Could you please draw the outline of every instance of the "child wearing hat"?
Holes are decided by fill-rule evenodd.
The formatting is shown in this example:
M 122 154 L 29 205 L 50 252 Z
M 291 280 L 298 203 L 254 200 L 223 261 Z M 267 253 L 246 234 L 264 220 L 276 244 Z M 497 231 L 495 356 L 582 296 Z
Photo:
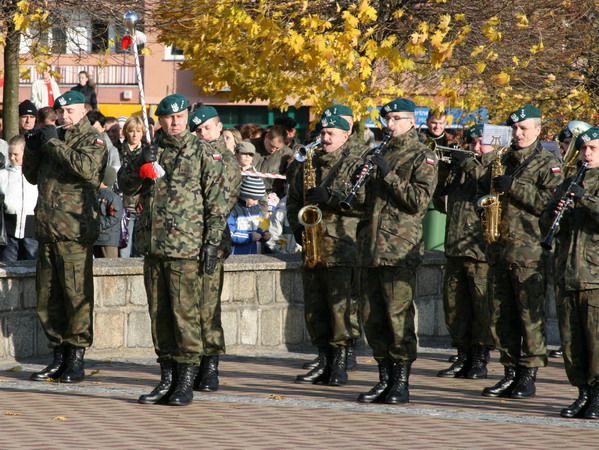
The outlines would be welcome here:
M 100 211 L 98 222 L 99 226 L 99 235 L 97 240 L 94 244 L 93 254 L 97 258 L 117 258 L 120 235 L 120 227 L 123 211 L 123 206 L 121 198 L 112 189 L 117 177 L 115 169 L 111 166 L 107 166 L 105 172 L 102 182 L 100 184 L 98 192 L 99 211 Z
M 269 240 L 271 235 L 268 229 L 269 225 L 269 221 L 261 212 L 259 201 L 265 196 L 266 192 L 264 183 L 261 178 L 253 177 L 245 177 L 241 183 L 239 199 L 228 219 L 228 224 L 231 232 L 232 246 L 232 254 L 256 254 L 261 253 L 261 244 Z

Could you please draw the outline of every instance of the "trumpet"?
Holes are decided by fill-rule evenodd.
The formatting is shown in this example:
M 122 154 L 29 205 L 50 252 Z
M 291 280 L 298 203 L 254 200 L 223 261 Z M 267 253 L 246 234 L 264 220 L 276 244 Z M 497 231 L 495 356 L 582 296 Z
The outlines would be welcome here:
M 321 145 L 321 137 L 317 137 L 312 143 L 297 148 L 294 153 L 293 156 L 295 160 L 301 163 L 305 162 L 308 157 L 309 153 L 315 148 Z
M 471 156 L 476 156 L 477 154 L 472 151 L 459 148 L 450 147 L 438 145 L 434 140 L 429 138 L 425 141 L 425 145 L 427 145 L 432 151 L 436 153 L 439 159 L 440 160 L 447 163 L 452 163 L 450 155 L 453 152 L 461 152 Z
M 582 121 L 575 120 L 569 122 L 567 128 L 569 129 L 573 136 L 563 156 L 563 167 L 564 177 L 568 178 L 573 175 L 576 169 L 579 152 L 575 147 L 575 141 L 580 134 L 592 127 L 593 126 Z

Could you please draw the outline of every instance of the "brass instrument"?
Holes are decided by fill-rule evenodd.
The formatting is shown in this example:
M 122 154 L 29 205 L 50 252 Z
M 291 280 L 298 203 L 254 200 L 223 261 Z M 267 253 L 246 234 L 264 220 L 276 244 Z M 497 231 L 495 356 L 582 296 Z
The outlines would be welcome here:
M 299 148 L 296 152 L 295 159 L 304 163 L 303 182 L 304 202 L 305 206 L 298 211 L 298 222 L 305 227 L 302 236 L 302 247 L 305 255 L 304 266 L 308 268 L 312 268 L 318 265 L 322 265 L 324 262 L 322 258 L 321 249 L 322 226 L 321 222 L 322 218 L 322 212 L 318 206 L 314 204 L 306 204 L 306 192 L 311 188 L 316 187 L 315 171 L 313 165 L 313 160 L 315 148 L 320 144 L 320 138 L 317 141 L 304 147 Z
M 563 169 L 564 177 L 567 178 L 573 175 L 577 169 L 577 162 L 579 154 L 579 150 L 576 149 L 574 144 L 579 135 L 593 126 L 582 121 L 573 120 L 569 122 L 567 126 L 573 136 L 563 156 Z
M 321 145 L 321 139 L 322 138 L 318 137 L 311 143 L 305 146 L 298 147 L 295 151 L 293 155 L 294 159 L 299 162 L 302 163 L 306 161 L 308 153 L 313 149 Z
M 476 153 L 472 151 L 459 148 L 450 147 L 438 145 L 434 139 L 428 138 L 425 143 L 432 151 L 436 153 L 439 160 L 448 163 L 452 163 L 450 155 L 451 152 L 462 152 L 472 156 L 476 156 Z
M 496 192 L 493 186 L 492 181 L 495 177 L 500 176 L 504 174 L 504 168 L 502 162 L 503 155 L 509 150 L 509 147 L 496 148 L 496 156 L 491 166 L 491 182 L 490 193 L 480 198 L 477 202 L 477 206 L 483 209 L 481 220 L 484 230 L 484 237 L 486 242 L 491 243 L 498 241 L 501 237 L 501 201 L 500 197 L 501 193 Z

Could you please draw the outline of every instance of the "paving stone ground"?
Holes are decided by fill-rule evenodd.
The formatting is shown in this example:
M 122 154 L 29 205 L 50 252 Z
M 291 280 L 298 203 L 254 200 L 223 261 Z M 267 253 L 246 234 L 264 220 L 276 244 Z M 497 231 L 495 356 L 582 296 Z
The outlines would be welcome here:
M 489 367 L 489 380 L 442 379 L 435 376 L 437 370 L 448 367 L 446 350 L 421 349 L 410 379 L 410 403 L 406 405 L 366 405 L 355 402 L 357 395 L 373 386 L 377 380 L 376 362 L 366 355 L 358 357 L 359 370 L 350 374 L 350 382 L 344 387 L 294 384 L 292 376 L 305 372 L 299 366 L 313 355 L 291 354 L 254 357 L 225 355 L 221 360 L 221 389 L 216 393 L 196 393 L 193 404 L 187 407 L 175 407 L 137 404 L 138 396 L 151 390 L 159 379 L 159 369 L 151 354 L 129 359 L 109 358 L 91 352 L 86 362 L 87 381 L 76 385 L 28 382 L 30 373 L 43 367 L 47 361 L 0 362 L 0 448 L 253 448 L 496 448 L 599 448 L 599 421 L 560 419 L 559 410 L 570 404 L 578 391 L 567 383 L 561 360 L 551 359 L 548 367 L 540 370 L 536 398 L 528 400 L 495 399 L 479 396 L 483 387 L 494 384 L 504 374 L 495 352 Z

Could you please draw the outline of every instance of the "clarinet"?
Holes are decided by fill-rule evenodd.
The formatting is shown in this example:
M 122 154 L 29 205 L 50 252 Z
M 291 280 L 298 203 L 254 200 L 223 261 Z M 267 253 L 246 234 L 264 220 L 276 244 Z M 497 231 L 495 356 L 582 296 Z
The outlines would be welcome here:
M 541 243 L 541 247 L 548 250 L 552 250 L 552 244 L 560 222 L 563 217 L 564 213 L 573 200 L 571 196 L 571 189 L 573 184 L 580 184 L 589 163 L 583 162 L 568 188 L 560 199 L 564 204 L 561 210 L 557 212 L 550 229 L 546 237 Z
M 340 206 L 343 211 L 349 211 L 352 209 L 352 205 L 351 205 L 355 198 L 357 193 L 361 187 L 369 178 L 372 174 L 375 164 L 368 159 L 364 161 L 363 166 L 366 170 L 362 170 L 362 173 L 352 186 L 351 190 L 345 199 L 340 202 Z M 391 132 L 387 131 L 382 141 L 378 147 L 368 154 L 375 155 L 385 153 L 386 148 L 393 137 Z

